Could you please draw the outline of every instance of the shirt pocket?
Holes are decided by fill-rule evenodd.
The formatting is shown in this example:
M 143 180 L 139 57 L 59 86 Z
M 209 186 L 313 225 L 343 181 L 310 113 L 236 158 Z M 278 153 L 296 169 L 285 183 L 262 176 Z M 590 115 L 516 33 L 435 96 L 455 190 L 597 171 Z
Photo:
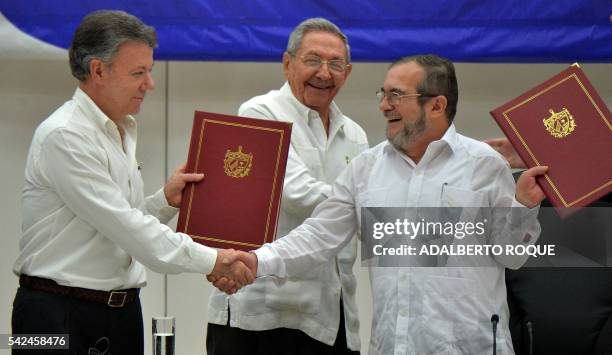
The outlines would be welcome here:
M 304 314 L 315 314 L 319 313 L 323 287 L 323 283 L 320 278 L 315 278 L 296 281 L 292 280 L 284 280 L 273 278 L 269 278 L 266 283 L 265 292 L 265 304 L 269 309 L 277 311 L 298 312 Z
M 322 169 L 322 163 L 320 157 L 319 150 L 315 148 L 309 147 L 305 147 L 294 145 L 294 148 L 298 156 L 304 164 L 311 172 L 316 174 L 320 174 Z
M 446 184 L 442 185 L 441 198 L 441 207 L 488 207 L 489 205 L 487 194 L 485 192 L 455 187 Z

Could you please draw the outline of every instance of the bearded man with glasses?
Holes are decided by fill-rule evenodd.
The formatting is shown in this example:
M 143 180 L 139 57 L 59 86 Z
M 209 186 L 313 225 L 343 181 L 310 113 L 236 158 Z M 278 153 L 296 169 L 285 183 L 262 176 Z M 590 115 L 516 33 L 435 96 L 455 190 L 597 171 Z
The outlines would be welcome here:
M 300 23 L 291 34 L 283 58 L 283 68 L 287 81 L 281 88 L 253 98 L 241 105 L 237 114 L 243 116 L 294 122 L 279 219 L 278 235 L 282 236 L 304 221 L 318 204 L 330 195 L 334 180 L 353 158 L 368 147 L 366 135 L 362 128 L 342 113 L 333 101 L 351 72 L 350 50 L 347 38 L 336 25 L 325 19 L 313 18 Z M 282 280 L 270 277 L 257 279 L 251 287 L 230 297 L 216 291 L 211 297 L 208 310 L 209 322 L 207 337 L 207 350 L 209 355 L 228 354 L 358 354 L 360 349 L 359 324 L 355 298 L 356 280 L 352 270 L 357 254 L 356 237 L 351 240 L 338 256 L 289 280 Z
M 515 185 L 508 163 L 488 145 L 458 134 L 453 123 L 457 109 L 458 89 L 454 66 L 448 59 L 433 55 L 417 55 L 399 59 L 389 67 L 382 88 L 378 93 L 379 107 L 386 121 L 387 140 L 364 152 L 354 159 L 335 181 L 330 197 L 318 205 L 311 216 L 287 235 L 255 251 L 241 256 L 248 265 L 258 264 L 257 276 L 272 275 L 287 279 L 330 259 L 349 242 L 365 218 L 362 207 L 406 207 L 499 208 L 492 211 L 487 244 L 503 248 L 534 245 L 538 238 L 540 229 L 537 219 L 538 205 L 545 196 L 535 181 L 535 176 L 545 173 L 548 167 L 535 167 L 525 171 Z M 410 260 L 420 261 L 418 254 L 401 256 L 405 267 L 398 263 L 385 263 L 381 256 L 380 267 L 369 267 L 373 299 L 373 314 L 369 355 L 406 354 L 463 354 L 484 355 L 494 353 L 513 354 L 508 322 L 509 316 L 504 279 L 504 268 L 518 269 L 529 256 L 522 254 L 488 254 L 466 267 L 443 264 L 436 267 L 414 267 Z M 364 242 L 373 237 L 364 231 L 361 237 Z M 365 242 L 362 251 L 372 245 Z

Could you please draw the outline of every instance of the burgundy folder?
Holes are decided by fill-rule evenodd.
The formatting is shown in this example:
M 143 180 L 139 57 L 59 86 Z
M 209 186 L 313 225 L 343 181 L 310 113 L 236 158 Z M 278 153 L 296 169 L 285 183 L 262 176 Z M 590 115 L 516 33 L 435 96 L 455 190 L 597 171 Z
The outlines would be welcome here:
M 196 241 L 211 247 L 224 248 L 232 248 L 246 251 L 256 249 L 263 244 L 272 242 L 275 236 L 291 133 L 291 123 L 249 118 L 196 111 L 193 126 L 186 171 L 205 174 L 203 181 L 188 185 L 184 191 L 177 227 L 177 231 L 188 234 Z
M 574 64 L 541 84 L 492 111 L 491 114 L 527 166 L 546 165 L 550 167 L 548 173 L 537 180 L 552 204 L 563 218 L 612 191 L 612 126 L 610 112 L 579 66 Z

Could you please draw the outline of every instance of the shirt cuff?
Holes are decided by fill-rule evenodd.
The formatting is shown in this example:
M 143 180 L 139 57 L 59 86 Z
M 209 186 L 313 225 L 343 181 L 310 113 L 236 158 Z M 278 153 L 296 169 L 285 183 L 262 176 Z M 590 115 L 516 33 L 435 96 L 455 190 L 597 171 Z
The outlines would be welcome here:
M 513 215 L 518 215 L 522 216 L 522 218 L 534 216 L 537 216 L 539 211 L 540 211 L 540 204 L 535 205 L 534 207 L 530 208 L 524 205 L 517 200 L 515 195 L 512 199 L 512 211 L 519 211 L 519 213 L 513 213 Z
M 155 212 L 162 223 L 165 223 L 174 217 L 178 213 L 179 209 L 171 206 L 168 203 L 164 191 L 164 186 L 154 194 L 150 200 L 151 208 L 148 210 L 157 212 Z
M 525 213 L 530 215 L 533 214 L 537 215 L 538 212 L 541 204 L 539 203 L 535 206 L 533 208 L 529 208 L 518 201 L 515 196 L 513 198 L 511 207 L 514 208 L 518 208 L 525 211 Z
M 262 247 L 252 252 L 256 254 L 258 260 L 257 277 L 272 275 L 275 275 L 281 277 L 285 277 L 284 269 L 281 262 L 280 263 L 280 258 L 277 254 L 269 244 L 264 244 Z
M 513 197 L 511 207 L 520 207 L 527 208 L 526 206 L 521 203 L 516 199 L 516 195 L 513 195 Z
M 539 213 L 540 204 L 539 204 L 532 208 L 528 208 L 516 200 L 516 198 L 513 198 L 512 206 L 510 210 L 510 214 L 509 219 L 510 225 L 514 228 L 524 228 L 529 225 L 533 224 L 537 225 L 537 233 L 535 237 L 529 232 L 530 238 L 526 240 L 524 238 L 522 241 L 524 245 L 531 244 L 535 244 L 539 236 L 539 226 L 537 217 Z
M 192 257 L 192 261 L 193 271 L 198 273 L 202 273 L 207 275 L 213 272 L 216 261 L 218 253 L 216 249 L 194 242 L 193 241 Z

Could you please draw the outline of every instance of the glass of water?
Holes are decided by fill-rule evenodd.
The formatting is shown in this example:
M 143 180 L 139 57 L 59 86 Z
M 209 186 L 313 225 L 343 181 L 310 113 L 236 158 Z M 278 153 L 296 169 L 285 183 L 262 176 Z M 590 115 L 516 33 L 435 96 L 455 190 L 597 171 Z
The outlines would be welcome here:
M 175 355 L 175 317 L 152 317 L 153 353 L 155 355 Z

